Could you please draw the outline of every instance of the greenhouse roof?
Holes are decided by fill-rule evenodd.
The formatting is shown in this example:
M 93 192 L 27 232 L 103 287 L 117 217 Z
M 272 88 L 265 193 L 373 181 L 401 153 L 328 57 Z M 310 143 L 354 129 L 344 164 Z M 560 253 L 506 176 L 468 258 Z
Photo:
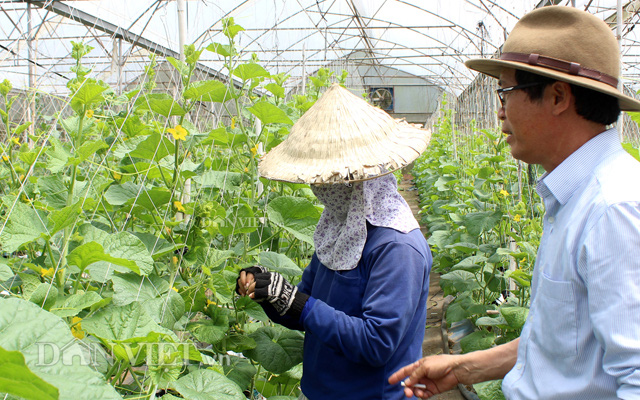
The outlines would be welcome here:
M 182 42 L 203 48 L 213 42 L 228 43 L 222 32 L 222 20 L 231 16 L 244 30 L 237 38 L 239 47 L 248 59 L 253 52 L 262 66 L 272 73 L 291 74 L 290 85 L 296 85 L 319 68 L 343 59 L 358 50 L 359 58 L 351 61 L 370 66 L 373 71 L 380 65 L 422 77 L 452 93 L 460 93 L 476 76 L 463 65 L 468 58 L 489 57 L 498 51 L 508 33 L 520 17 L 530 10 L 548 3 L 580 7 L 606 19 L 616 31 L 616 0 L 534 0 L 512 1 L 490 0 L 203 0 L 106 0 L 50 1 L 0 0 L 0 63 L 4 76 L 18 88 L 36 87 L 39 91 L 64 94 L 74 61 L 71 57 L 71 41 L 82 41 L 95 48 L 84 60 L 97 77 L 113 85 L 126 85 L 140 76 L 149 62 L 149 52 L 179 58 L 181 26 L 185 26 Z M 622 31 L 623 75 L 627 84 L 634 84 L 640 75 L 637 33 L 633 29 L 638 20 L 638 1 L 623 3 L 625 23 Z M 201 58 L 201 68 L 213 76 L 225 76 L 220 55 L 205 50 Z

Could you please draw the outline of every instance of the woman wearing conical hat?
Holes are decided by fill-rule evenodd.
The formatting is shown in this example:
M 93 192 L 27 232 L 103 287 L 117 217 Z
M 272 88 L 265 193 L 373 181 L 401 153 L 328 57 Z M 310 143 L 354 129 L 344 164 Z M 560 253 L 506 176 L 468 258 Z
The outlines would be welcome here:
M 286 140 L 269 152 L 260 163 L 260 174 L 269 179 L 310 184 L 313 192 L 325 208 L 314 234 L 315 252 L 297 287 L 293 286 L 280 275 L 258 266 L 242 270 L 238 279 L 237 292 L 259 301 L 272 320 L 293 329 L 305 331 L 303 370 L 301 399 L 404 399 L 402 386 L 386 382 L 390 373 L 401 366 L 420 359 L 426 321 L 426 308 L 432 257 L 425 239 L 407 204 L 397 191 L 396 179 L 390 172 L 405 166 L 418 157 L 428 145 L 431 133 L 395 119 L 335 84 L 295 124 Z

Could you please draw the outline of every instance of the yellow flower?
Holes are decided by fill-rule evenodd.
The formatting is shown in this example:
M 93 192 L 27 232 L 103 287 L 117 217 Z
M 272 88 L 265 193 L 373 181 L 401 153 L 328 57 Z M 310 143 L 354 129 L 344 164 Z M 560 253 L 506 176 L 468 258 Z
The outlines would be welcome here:
M 73 317 L 72 320 L 72 324 L 71 331 L 74 337 L 78 338 L 79 339 L 83 339 L 85 336 L 85 332 L 82 330 L 81 323 L 82 318 L 78 317 Z
M 252 155 L 256 155 L 257 151 L 257 146 L 255 146 L 250 149 L 250 150 L 252 154 Z
M 11 139 L 11 142 L 16 145 L 20 145 L 20 142 L 18 138 L 16 137 L 15 137 Z
M 85 117 L 88 118 L 92 118 L 94 114 L 94 111 L 92 110 L 87 110 L 85 113 Z
M 185 141 L 188 134 L 188 131 L 180 125 L 176 125 L 176 127 L 167 129 L 168 132 L 172 134 L 174 140 L 180 140 Z
M 208 299 L 206 301 L 206 305 L 207 307 L 213 304 L 215 304 L 214 302 Z
M 244 170 L 244 172 L 248 172 L 248 167 L 245 167 Z
M 116 172 L 111 173 L 113 174 L 113 178 L 117 180 L 118 180 L 122 178 L 122 175 Z
M 231 129 L 235 129 L 236 118 L 234 117 L 232 117 L 231 124 Z
M 173 290 L 176 292 L 178 292 L 178 289 L 174 287 L 172 287 L 172 291 Z
M 173 204 L 177 211 L 181 212 L 185 212 L 185 209 L 180 201 L 174 201 Z
M 41 267 L 40 273 L 42 277 L 53 277 L 55 272 L 55 268 L 52 267 L 48 269 L 42 268 Z
M 2 159 L 4 162 L 9 162 L 9 158 L 5 155 L 4 156 L 3 154 Z
M 509 197 L 509 193 L 505 190 L 504 189 L 500 190 L 499 194 L 506 198 L 508 195 Z
M 516 214 L 513 218 L 513 219 L 515 222 L 519 222 L 521 220 L 521 216 L 520 214 Z

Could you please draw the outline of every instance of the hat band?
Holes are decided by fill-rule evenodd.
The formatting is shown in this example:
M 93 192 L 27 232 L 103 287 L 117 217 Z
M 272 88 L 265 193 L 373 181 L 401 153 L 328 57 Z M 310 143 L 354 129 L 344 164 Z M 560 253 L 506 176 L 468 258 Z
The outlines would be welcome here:
M 596 70 L 583 67 L 578 63 L 570 62 L 536 54 L 528 54 L 507 52 L 509 53 L 503 53 L 500 57 L 501 60 L 518 62 L 541 67 L 554 69 L 560 71 L 565 72 L 571 75 L 575 75 L 595 80 L 617 88 L 618 84 L 618 79 L 612 76 L 608 75 Z

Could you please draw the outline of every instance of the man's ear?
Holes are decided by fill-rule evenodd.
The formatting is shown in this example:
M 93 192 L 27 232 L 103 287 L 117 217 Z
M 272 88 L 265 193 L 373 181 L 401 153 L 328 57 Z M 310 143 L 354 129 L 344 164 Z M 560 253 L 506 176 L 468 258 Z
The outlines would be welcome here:
M 571 90 L 570 84 L 561 81 L 557 81 L 548 87 L 548 96 L 550 96 L 552 102 L 553 114 L 555 115 L 559 115 L 568 110 L 572 107 L 574 103 L 573 94 Z

